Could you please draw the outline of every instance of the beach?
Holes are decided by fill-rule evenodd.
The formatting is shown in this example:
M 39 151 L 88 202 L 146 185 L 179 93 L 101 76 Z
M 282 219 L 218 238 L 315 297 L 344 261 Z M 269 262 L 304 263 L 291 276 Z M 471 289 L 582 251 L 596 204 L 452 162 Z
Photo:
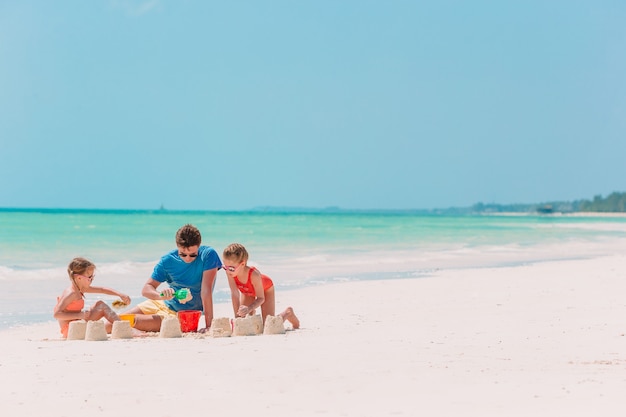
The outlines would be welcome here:
M 63 1 L 0 1 L 0 179 L 0 408 L 5 417 L 336 417 L 614 417 L 626 415 L 626 140 L 626 53 L 626 2 L 457 2 L 395 1 L 237 2 L 141 0 Z M 294 320 L 278 324 L 275 334 L 223 335 L 259 331 L 263 318 L 234 318 L 253 307 L 257 314 L 286 312 Z M 201 329 L 183 333 L 175 316 L 198 318 Z M 164 321 L 131 315 L 139 311 L 173 316 Z M 220 319 L 209 333 L 203 317 Z M 100 321 L 68 320 L 103 317 Z
M 4 415 L 84 416 L 91 415 L 118 416 L 136 414 L 159 416 L 203 413 L 208 415 L 319 416 L 441 416 L 554 416 L 623 415 L 626 382 L 626 256 L 615 255 L 588 259 L 548 261 L 514 266 L 440 270 L 423 277 L 389 280 L 368 280 L 312 286 L 277 294 L 277 311 L 291 304 L 301 320 L 302 328 L 285 334 L 216 338 L 190 333 L 181 338 L 138 337 L 129 340 L 67 341 L 60 339 L 56 322 L 19 326 L 0 332 L 3 354 L 0 358 L 1 400 Z M 232 316 L 229 303 L 216 304 L 215 317 Z

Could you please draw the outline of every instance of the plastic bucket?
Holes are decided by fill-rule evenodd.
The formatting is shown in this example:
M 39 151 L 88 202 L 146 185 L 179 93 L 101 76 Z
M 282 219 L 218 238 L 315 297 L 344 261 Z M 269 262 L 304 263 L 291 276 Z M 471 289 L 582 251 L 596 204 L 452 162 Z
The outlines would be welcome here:
M 199 320 L 202 312 L 198 310 L 182 310 L 177 313 L 180 324 L 181 330 L 183 332 L 196 332 L 198 329 Z
M 119 316 L 121 320 L 129 321 L 130 322 L 130 326 L 133 327 L 135 326 L 135 314 L 120 314 Z

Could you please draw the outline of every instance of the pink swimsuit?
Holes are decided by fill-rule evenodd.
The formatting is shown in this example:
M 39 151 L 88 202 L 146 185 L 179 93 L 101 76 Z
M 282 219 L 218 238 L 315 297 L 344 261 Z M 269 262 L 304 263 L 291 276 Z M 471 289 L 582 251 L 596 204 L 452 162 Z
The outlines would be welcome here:
M 81 312 L 84 307 L 84 299 L 81 298 L 81 299 L 73 301 L 69 304 L 67 305 L 66 310 L 66 311 L 71 312 Z M 69 327 L 69 321 L 68 321 L 61 323 L 60 321 L 61 330 L 62 335 L 63 333 L 63 337 L 67 338 L 68 331 Z M 58 296 L 57 301 L 61 300 Z

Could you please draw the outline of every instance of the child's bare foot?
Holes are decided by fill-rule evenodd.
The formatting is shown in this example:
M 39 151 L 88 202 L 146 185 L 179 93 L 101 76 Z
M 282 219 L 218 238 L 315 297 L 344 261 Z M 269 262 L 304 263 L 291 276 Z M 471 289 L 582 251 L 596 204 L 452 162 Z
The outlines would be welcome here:
M 285 311 L 279 315 L 283 316 L 282 317 L 284 321 L 285 320 L 289 321 L 292 325 L 293 329 L 297 329 L 300 327 L 300 323 L 292 308 L 293 307 L 287 307 Z
M 131 328 L 131 333 L 132 337 L 141 337 L 146 336 L 146 332 L 133 328 Z

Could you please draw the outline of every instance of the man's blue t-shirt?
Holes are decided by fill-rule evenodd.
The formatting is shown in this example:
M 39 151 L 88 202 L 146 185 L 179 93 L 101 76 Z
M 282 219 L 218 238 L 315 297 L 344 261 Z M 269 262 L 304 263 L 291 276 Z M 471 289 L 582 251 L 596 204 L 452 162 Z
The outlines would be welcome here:
M 174 311 L 189 310 L 203 310 L 201 295 L 201 290 L 202 276 L 204 271 L 216 268 L 220 268 L 222 264 L 217 252 L 212 248 L 207 246 L 200 246 L 198 250 L 198 255 L 193 262 L 187 263 L 180 258 L 178 249 L 173 250 L 161 258 L 155 267 L 151 278 L 159 282 L 167 282 L 175 291 L 184 288 L 189 288 L 193 297 L 191 300 L 183 304 L 175 298 L 164 301 L 169 308 Z

